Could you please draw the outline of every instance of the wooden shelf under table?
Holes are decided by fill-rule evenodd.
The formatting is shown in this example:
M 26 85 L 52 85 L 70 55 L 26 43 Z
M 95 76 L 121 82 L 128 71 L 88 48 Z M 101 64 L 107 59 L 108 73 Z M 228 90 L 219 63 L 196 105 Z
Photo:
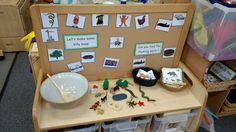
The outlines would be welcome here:
M 168 91 L 162 87 L 159 83 L 152 87 L 146 87 L 142 86 L 142 90 L 152 99 L 156 99 L 156 102 L 147 102 L 146 99 L 142 98 L 140 93 L 138 89 L 140 87 L 134 83 L 132 78 L 124 78 L 134 85 L 133 86 L 129 85 L 129 89 L 133 91 L 136 96 L 138 96 L 138 100 L 146 102 L 143 107 L 135 106 L 135 108 L 130 108 L 126 103 L 127 100 L 118 102 L 122 108 L 120 111 L 116 111 L 107 107 L 106 103 L 102 103 L 102 107 L 100 107 L 106 111 L 103 115 L 97 115 L 96 112 L 90 109 L 91 105 L 100 100 L 101 97 L 97 98 L 93 95 L 89 93 L 81 100 L 74 106 L 68 106 L 62 107 L 54 106 L 47 102 L 42 99 L 39 94 L 39 88 L 36 89 L 36 92 L 33 109 L 33 116 L 35 128 L 38 125 L 39 130 L 49 130 L 58 128 L 62 128 L 93 123 L 100 122 L 115 120 L 124 118 L 129 117 L 135 117 L 148 115 L 152 115 L 160 113 L 182 110 L 187 109 L 193 109 L 198 108 L 202 109 L 203 104 L 202 99 L 198 99 L 196 93 L 193 93 L 194 89 L 196 90 L 197 88 L 204 89 L 200 83 L 201 82 L 196 82 L 197 78 L 193 79 L 193 86 L 182 91 L 178 92 L 174 92 Z M 88 83 L 90 87 L 95 84 L 98 85 L 99 89 L 103 89 L 102 88 L 103 79 L 102 81 L 93 81 Z M 115 86 L 116 79 L 110 81 L 109 79 L 110 87 Z M 37 87 L 39 87 L 43 79 L 42 75 L 38 82 Z M 112 101 L 110 94 L 108 94 L 108 102 Z M 207 95 L 200 95 L 205 98 Z M 128 97 L 131 95 L 127 92 Z M 120 90 L 126 92 L 126 91 L 122 89 Z

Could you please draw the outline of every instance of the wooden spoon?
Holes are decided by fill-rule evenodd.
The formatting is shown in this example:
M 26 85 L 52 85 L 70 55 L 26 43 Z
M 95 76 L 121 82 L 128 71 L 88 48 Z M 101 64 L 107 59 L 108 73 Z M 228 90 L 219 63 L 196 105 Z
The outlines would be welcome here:
M 68 102 L 69 101 L 68 98 L 67 94 L 62 90 L 52 78 L 48 73 L 47 75 L 48 77 L 53 84 L 57 89 L 62 97 L 64 101 L 64 102 Z

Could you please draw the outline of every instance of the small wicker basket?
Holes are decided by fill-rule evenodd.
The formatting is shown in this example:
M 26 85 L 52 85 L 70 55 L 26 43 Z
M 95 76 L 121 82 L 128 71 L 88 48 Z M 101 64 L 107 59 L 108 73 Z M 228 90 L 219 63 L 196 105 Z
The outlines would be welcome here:
M 225 81 L 213 83 L 209 83 L 209 82 L 203 80 L 203 83 L 209 92 L 218 91 L 223 91 L 229 89 L 231 86 L 236 84 L 236 79 L 233 80 Z
M 182 76 L 183 74 L 183 84 L 185 85 L 178 85 L 180 86 L 174 85 L 170 85 L 163 83 L 162 78 L 161 76 L 160 83 L 162 86 L 164 88 L 170 91 L 176 92 L 184 90 L 186 88 L 190 87 L 191 86 L 189 81 L 186 77 L 187 75 L 183 72 Z

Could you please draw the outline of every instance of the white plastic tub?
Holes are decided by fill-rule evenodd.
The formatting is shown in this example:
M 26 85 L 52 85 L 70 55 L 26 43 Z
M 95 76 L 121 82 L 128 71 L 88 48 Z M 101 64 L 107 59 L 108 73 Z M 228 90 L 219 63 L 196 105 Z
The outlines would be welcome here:
M 207 0 L 192 0 L 193 3 L 196 7 L 196 9 L 191 28 L 188 37 L 188 44 L 200 54 L 210 61 L 230 60 L 235 59 L 236 59 L 236 31 L 235 33 L 236 27 L 236 8 L 229 8 L 224 6 L 217 3 L 212 4 Z
M 99 124 L 95 124 L 87 127 L 78 128 L 80 127 L 76 128 L 76 127 L 72 129 L 63 131 L 66 132 L 96 132 L 97 129 L 98 131 Z
M 187 130 L 192 120 L 192 118 L 197 114 L 193 113 L 187 113 L 185 114 L 170 115 L 168 116 L 159 117 L 156 115 L 154 116 L 151 128 L 151 132 L 176 132 L 182 130 Z
M 104 123 L 103 122 L 102 127 L 104 131 L 105 132 L 144 132 L 147 124 L 151 121 L 151 117 L 147 116 L 149 117 L 143 117 L 140 119 L 133 121 L 116 121 L 111 124 L 108 124 Z

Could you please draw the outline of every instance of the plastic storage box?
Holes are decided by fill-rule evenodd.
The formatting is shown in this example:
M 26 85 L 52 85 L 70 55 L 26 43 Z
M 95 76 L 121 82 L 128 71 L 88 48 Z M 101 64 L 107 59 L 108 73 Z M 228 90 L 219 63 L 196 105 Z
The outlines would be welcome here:
M 188 130 L 188 128 L 191 123 L 192 119 L 196 114 L 194 113 L 188 113 L 184 114 L 170 115 L 167 116 L 159 117 L 156 115 L 154 116 L 151 127 L 151 132 L 175 132 L 183 130 Z
M 147 124 L 148 123 L 151 121 L 151 117 L 149 116 L 145 117 L 141 117 L 140 119 L 133 121 L 116 121 L 110 124 L 103 123 L 102 126 L 102 127 L 104 131 L 105 132 L 144 132 Z
M 188 36 L 188 44 L 200 54 L 210 61 L 225 60 L 227 60 L 236 59 L 236 8 L 229 8 L 224 6 L 217 3 L 213 4 L 206 0 L 192 0 L 196 7 L 196 9 L 192 24 L 189 35 Z
M 79 126 L 78 128 L 76 127 L 70 130 L 66 130 L 63 132 L 96 132 L 98 130 L 99 124 L 92 124 L 94 125 L 82 126 L 83 127 Z

